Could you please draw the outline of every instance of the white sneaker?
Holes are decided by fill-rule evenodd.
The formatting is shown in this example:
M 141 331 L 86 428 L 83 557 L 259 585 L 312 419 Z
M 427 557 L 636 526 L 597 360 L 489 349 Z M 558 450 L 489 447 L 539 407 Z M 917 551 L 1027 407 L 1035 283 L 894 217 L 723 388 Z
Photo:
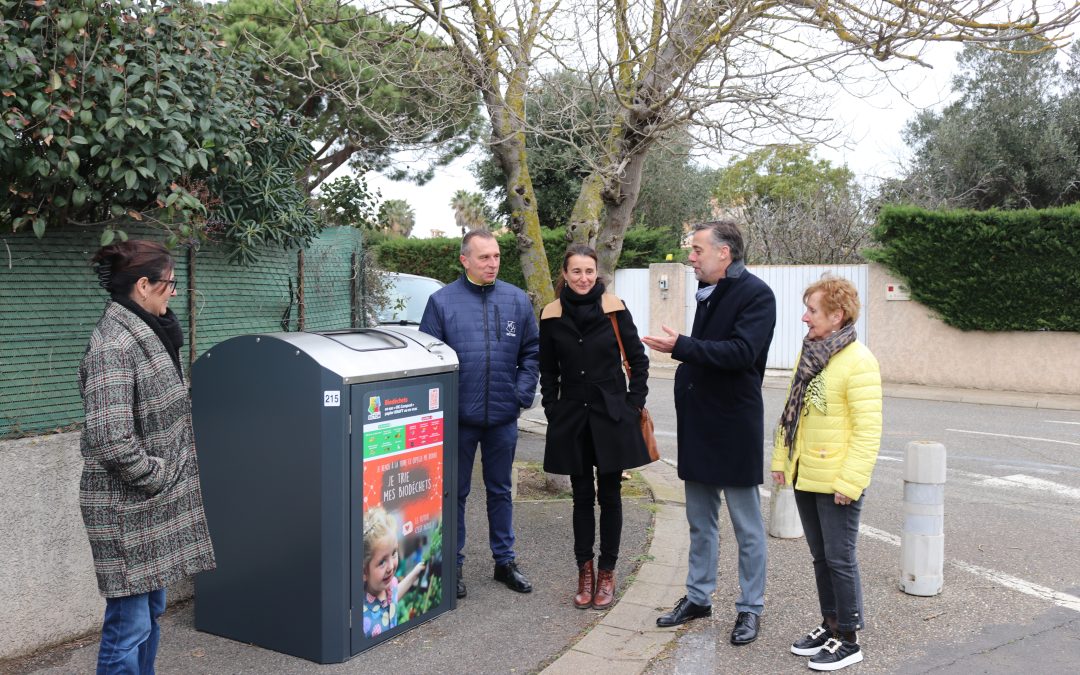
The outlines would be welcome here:
M 816 655 L 811 658 L 808 664 L 809 668 L 818 671 L 833 671 L 838 670 L 863 660 L 861 649 L 857 642 L 851 642 L 830 638 Z
M 822 625 L 815 628 L 806 635 L 792 644 L 790 649 L 791 653 L 801 656 L 815 656 L 832 636 L 824 623 Z

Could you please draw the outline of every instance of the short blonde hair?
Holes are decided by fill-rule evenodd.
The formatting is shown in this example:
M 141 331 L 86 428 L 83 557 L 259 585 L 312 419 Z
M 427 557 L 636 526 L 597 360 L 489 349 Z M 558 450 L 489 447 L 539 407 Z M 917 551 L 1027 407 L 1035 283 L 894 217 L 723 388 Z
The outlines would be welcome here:
M 364 514 L 363 532 L 364 560 L 363 564 L 365 570 L 371 561 L 376 543 L 389 540 L 393 541 L 396 546 L 397 538 L 397 527 L 396 520 L 383 507 L 373 507 Z
M 822 309 L 827 313 L 832 313 L 838 309 L 843 312 L 843 325 L 856 322 L 859 316 L 861 307 L 857 289 L 853 283 L 846 279 L 827 274 L 820 279 L 814 282 L 804 291 L 803 298 L 804 305 L 810 297 L 818 292 L 822 293 L 821 299 Z

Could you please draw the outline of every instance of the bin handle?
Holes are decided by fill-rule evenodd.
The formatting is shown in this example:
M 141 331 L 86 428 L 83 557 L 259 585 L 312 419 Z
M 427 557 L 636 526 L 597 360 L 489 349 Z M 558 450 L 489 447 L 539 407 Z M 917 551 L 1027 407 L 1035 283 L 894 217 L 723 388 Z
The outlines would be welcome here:
M 445 346 L 444 342 L 436 338 L 432 338 L 433 341 L 429 343 L 424 343 L 413 337 L 404 333 L 399 333 L 395 331 L 382 331 L 385 332 L 392 332 L 395 336 L 413 341 L 419 346 L 423 348 L 430 353 L 434 353 L 432 349 L 434 347 Z
M 403 339 L 406 336 L 377 328 L 356 328 L 354 329 L 346 329 L 313 333 L 312 334 L 319 335 L 336 342 L 342 346 L 354 351 L 362 352 L 375 351 L 381 351 L 386 348 L 359 349 L 355 347 L 348 345 L 339 340 L 335 339 L 334 335 L 340 335 L 375 332 L 391 338 L 399 344 L 389 348 L 400 349 L 406 348 L 406 344 Z
M 443 347 L 447 343 L 439 339 L 435 339 L 427 344 L 422 342 L 414 337 L 409 335 L 404 335 L 400 333 L 395 333 L 394 335 L 404 338 L 408 340 L 412 340 L 429 353 L 435 353 L 430 349 L 433 347 Z

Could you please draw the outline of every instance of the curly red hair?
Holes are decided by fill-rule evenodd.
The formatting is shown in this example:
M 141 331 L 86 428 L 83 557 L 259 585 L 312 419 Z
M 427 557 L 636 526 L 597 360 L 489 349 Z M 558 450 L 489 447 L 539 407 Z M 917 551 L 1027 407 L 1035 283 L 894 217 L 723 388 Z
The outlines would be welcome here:
M 850 280 L 830 275 L 826 275 L 813 283 L 804 291 L 803 298 L 804 303 L 817 292 L 821 292 L 821 309 L 830 314 L 837 310 L 841 310 L 843 314 L 843 325 L 855 322 L 859 317 L 861 305 L 855 285 Z

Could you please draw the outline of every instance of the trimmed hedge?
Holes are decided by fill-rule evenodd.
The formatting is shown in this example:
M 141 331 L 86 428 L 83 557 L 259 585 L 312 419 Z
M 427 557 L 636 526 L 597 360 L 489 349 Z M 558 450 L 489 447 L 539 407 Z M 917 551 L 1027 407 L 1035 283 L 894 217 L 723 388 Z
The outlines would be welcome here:
M 932 211 L 918 208 L 889 206 L 881 209 L 874 235 L 882 246 L 865 252 L 867 258 L 882 263 L 906 282 L 914 299 L 936 311 L 947 324 L 965 330 L 1008 331 L 1080 331 L 1080 206 L 1053 209 L 1006 211 Z
M 389 239 L 377 244 L 377 254 L 380 266 L 388 270 L 431 277 L 449 283 L 457 279 L 463 270 L 459 260 L 460 238 L 440 238 L 436 239 Z M 667 228 L 634 228 L 627 231 L 618 265 L 619 269 L 647 268 L 650 263 L 663 262 L 666 253 L 674 253 L 679 260 L 681 253 L 677 236 Z M 524 289 L 525 285 L 513 233 L 498 236 L 502 257 L 499 278 Z M 564 228 L 543 231 L 543 240 L 554 281 L 560 271 L 563 254 L 567 245 Z

